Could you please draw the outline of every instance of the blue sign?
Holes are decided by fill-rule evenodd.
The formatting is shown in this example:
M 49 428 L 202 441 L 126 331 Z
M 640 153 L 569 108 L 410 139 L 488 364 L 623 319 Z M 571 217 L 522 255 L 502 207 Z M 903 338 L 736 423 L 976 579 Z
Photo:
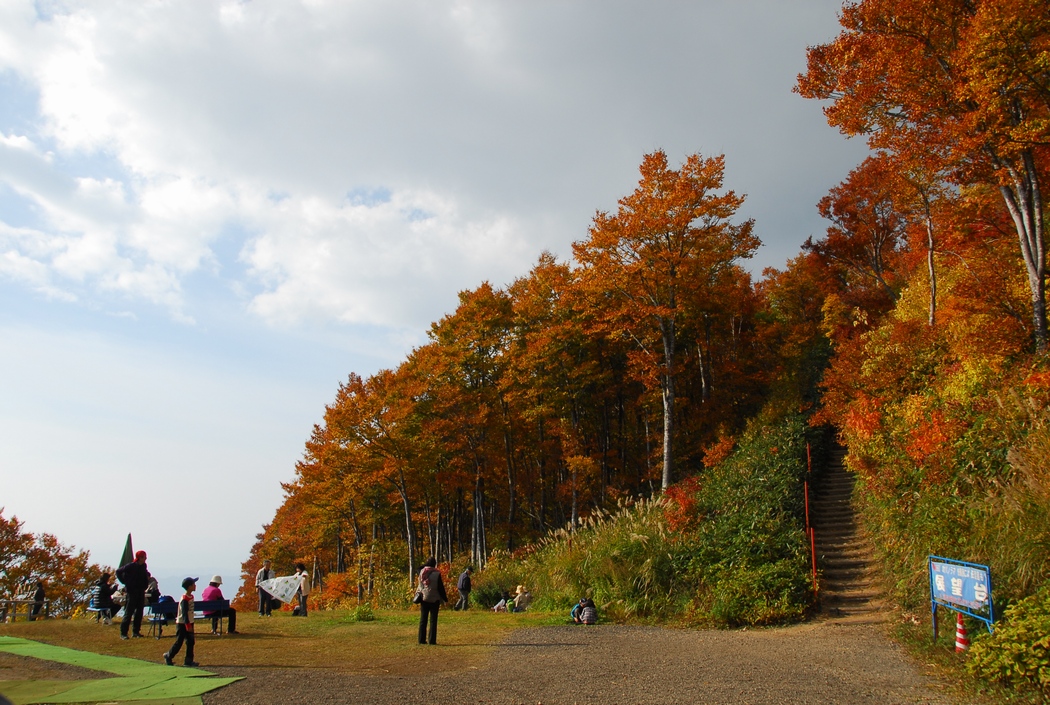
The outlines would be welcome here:
M 936 612 L 938 605 L 969 615 L 986 623 L 990 632 L 993 628 L 994 614 L 991 573 L 988 566 L 930 555 L 928 560 L 930 588 L 934 633 L 936 638 L 937 628 Z

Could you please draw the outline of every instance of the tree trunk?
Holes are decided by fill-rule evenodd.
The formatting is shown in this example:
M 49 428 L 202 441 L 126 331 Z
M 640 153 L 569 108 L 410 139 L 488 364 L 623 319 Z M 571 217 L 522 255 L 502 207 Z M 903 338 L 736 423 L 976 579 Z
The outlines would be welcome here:
M 1036 351 L 1040 354 L 1046 354 L 1048 338 L 1045 291 L 1046 263 L 1045 244 L 1043 238 L 1043 207 L 1039 182 L 1034 157 L 1030 150 L 1023 150 L 1020 169 L 1002 160 L 993 152 L 991 156 L 994 165 L 1006 171 L 1012 184 L 1000 184 L 1000 191 L 1015 226 L 1028 276 L 1033 308 L 1033 328 Z
M 936 318 L 937 282 L 934 257 L 935 249 L 934 233 L 932 216 L 930 212 L 928 199 L 926 205 L 927 254 L 928 273 L 930 285 L 928 324 L 931 328 L 935 326 Z
M 411 516 L 411 507 L 404 476 L 403 471 L 399 470 L 399 481 L 397 485 L 397 489 L 402 500 L 405 517 L 407 551 L 408 563 L 408 577 L 411 586 L 414 581 L 415 575 L 415 531 Z
M 507 534 L 507 551 L 514 551 L 514 537 L 513 533 L 516 516 L 516 476 L 511 435 L 510 431 L 509 420 L 505 420 L 504 439 L 505 460 L 507 473 L 508 489 Z M 509 414 L 504 403 L 504 411 L 505 419 Z
M 664 370 L 662 376 L 663 418 L 663 461 L 661 485 L 662 490 L 668 489 L 671 483 L 673 458 L 672 443 L 674 428 L 674 403 L 675 399 L 674 380 L 675 332 L 673 320 L 663 319 L 660 323 L 664 353 Z

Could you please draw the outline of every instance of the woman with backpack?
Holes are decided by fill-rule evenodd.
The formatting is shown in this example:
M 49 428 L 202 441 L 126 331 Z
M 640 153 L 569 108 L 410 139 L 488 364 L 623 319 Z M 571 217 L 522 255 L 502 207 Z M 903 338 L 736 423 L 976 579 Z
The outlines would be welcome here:
M 421 596 L 420 607 L 421 611 L 418 636 L 420 644 L 427 644 L 427 626 L 429 620 L 429 644 L 436 644 L 438 612 L 441 602 L 448 602 L 447 596 L 440 571 L 436 569 L 436 557 L 429 557 L 420 573 L 417 591 Z

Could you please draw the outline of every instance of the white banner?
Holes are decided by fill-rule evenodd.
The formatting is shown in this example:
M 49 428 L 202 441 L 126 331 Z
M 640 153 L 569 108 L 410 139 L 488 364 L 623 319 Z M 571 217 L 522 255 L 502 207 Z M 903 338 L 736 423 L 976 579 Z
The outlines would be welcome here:
M 274 597 L 286 603 L 290 603 L 295 599 L 295 595 L 300 585 L 300 577 L 293 575 L 264 580 L 257 585 Z

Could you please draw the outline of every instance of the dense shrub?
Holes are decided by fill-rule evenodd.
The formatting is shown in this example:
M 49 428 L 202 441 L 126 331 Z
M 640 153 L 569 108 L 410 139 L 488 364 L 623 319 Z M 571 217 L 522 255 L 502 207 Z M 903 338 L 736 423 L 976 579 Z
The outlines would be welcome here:
M 803 482 L 806 472 L 806 425 L 797 414 L 768 425 L 756 419 L 733 456 L 707 473 L 696 496 L 697 521 L 689 539 L 695 548 L 691 564 L 705 587 L 699 601 L 712 622 L 720 625 L 767 624 L 791 621 L 801 617 L 809 603 L 808 556 L 805 532 Z
M 351 609 L 347 616 L 347 621 L 354 622 L 367 622 L 375 620 L 375 614 L 371 605 L 367 603 L 363 603 Z
M 582 595 L 591 595 L 606 619 L 665 619 L 688 614 L 693 622 L 726 626 L 783 623 L 801 618 L 810 600 L 802 486 L 806 465 L 806 424 L 800 415 L 777 419 L 761 418 L 753 422 L 728 458 L 698 475 L 670 488 L 664 497 L 631 505 L 622 501 L 616 513 L 595 513 L 574 531 L 558 530 L 539 543 L 529 554 L 518 558 L 498 553 L 477 580 L 475 595 L 486 606 L 498 600 L 499 592 L 521 583 L 532 590 L 540 607 L 567 611 Z
M 975 640 L 967 666 L 970 672 L 983 679 L 1007 685 L 1022 690 L 1035 690 L 1050 698 L 1050 582 L 1034 594 L 1010 606 L 992 635 L 983 636 Z

